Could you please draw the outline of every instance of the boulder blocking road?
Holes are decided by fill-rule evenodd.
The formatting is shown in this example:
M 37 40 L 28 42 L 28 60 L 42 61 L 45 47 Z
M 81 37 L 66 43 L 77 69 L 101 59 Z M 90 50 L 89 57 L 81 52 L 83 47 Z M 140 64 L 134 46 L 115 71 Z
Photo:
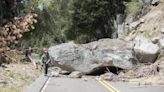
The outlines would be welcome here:
M 94 78 L 90 78 L 84 79 L 83 78 L 79 79 L 67 78 L 63 78 L 47 77 L 41 76 L 41 77 L 29 87 L 28 88 L 25 92 L 164 92 L 164 87 L 162 86 L 141 86 L 140 84 L 140 86 L 127 83 L 117 82 L 111 82 L 103 80 L 98 80 Z

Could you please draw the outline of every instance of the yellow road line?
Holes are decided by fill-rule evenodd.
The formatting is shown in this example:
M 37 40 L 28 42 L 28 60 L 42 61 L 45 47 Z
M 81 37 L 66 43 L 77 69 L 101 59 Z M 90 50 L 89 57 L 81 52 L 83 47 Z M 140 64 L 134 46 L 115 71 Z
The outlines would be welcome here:
M 110 87 L 116 91 L 114 92 L 121 92 L 119 90 L 115 88 L 110 84 L 106 81 L 104 80 L 102 80 L 104 83 Z
M 104 80 L 100 80 L 97 82 L 99 82 L 110 91 L 113 92 L 121 92 L 115 88 L 107 82 Z
M 99 82 L 110 91 L 113 92 L 117 92 L 115 91 L 109 87 L 101 81 L 97 81 Z

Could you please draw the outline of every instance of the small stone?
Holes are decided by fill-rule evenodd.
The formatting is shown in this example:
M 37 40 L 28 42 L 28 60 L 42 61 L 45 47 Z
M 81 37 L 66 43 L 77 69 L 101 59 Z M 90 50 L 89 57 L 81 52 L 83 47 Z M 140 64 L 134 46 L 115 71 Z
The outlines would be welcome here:
M 115 79 L 116 77 L 116 75 L 111 72 L 107 72 L 109 73 L 106 73 L 100 76 L 103 78 L 103 79 L 111 81 Z
M 158 43 L 160 38 L 159 37 L 155 37 L 151 39 L 154 44 Z
M 98 80 L 102 80 L 102 77 L 98 76 L 96 76 L 95 79 Z
M 164 24 L 160 24 L 159 29 L 161 33 L 164 33 Z
M 121 72 L 118 74 L 118 78 L 124 78 L 125 77 L 125 73 Z
M 83 74 L 81 74 L 83 73 L 79 71 L 75 71 L 73 72 L 68 76 L 71 78 L 81 78 Z
M 59 72 L 51 72 L 52 77 L 59 77 Z
M 8 68 L 6 68 L 5 71 L 9 71 L 8 72 L 12 70 Z
M 61 72 L 63 70 L 61 68 L 57 67 L 52 67 L 51 70 Z
M 158 5 L 160 0 L 152 0 L 151 4 L 154 5 Z
M 1 63 L 1 67 L 5 68 L 9 68 L 8 67 L 7 65 L 3 63 L 2 65 Z
M 164 33 L 164 28 L 163 28 L 159 31 L 162 33 Z
M 85 77 L 83 78 L 82 78 L 85 82 L 89 80 Z
M 145 19 L 141 18 L 140 17 L 140 22 L 143 23 L 145 22 Z
M 59 72 L 61 73 L 59 74 L 66 75 L 70 73 L 71 72 L 64 70 L 63 70 Z
M 142 33 L 146 30 L 140 30 L 141 34 Z

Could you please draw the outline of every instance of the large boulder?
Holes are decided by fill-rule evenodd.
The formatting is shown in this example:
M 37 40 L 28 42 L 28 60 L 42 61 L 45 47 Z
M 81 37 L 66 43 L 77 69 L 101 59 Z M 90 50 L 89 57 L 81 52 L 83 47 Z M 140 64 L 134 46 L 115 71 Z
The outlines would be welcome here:
M 131 51 L 132 51 L 133 44 L 130 42 L 125 42 L 121 40 L 115 39 L 101 39 L 101 40 L 93 42 L 86 44 L 78 45 L 80 44 L 74 44 L 73 42 L 60 44 L 60 45 L 53 46 L 49 48 L 49 53 L 52 58 L 53 58 L 54 62 L 55 65 L 60 67 L 65 70 L 70 71 L 79 71 L 83 73 L 90 73 L 96 69 L 100 67 L 114 66 L 117 67 L 125 69 L 129 69 L 133 67 L 135 62 L 135 58 L 133 56 Z
M 138 38 L 137 36 L 135 40 L 134 43 L 135 41 L 134 52 L 138 60 L 143 63 L 153 63 L 156 59 L 158 55 L 159 47 L 157 44 L 152 43 L 152 41 L 142 36 L 138 36 Z

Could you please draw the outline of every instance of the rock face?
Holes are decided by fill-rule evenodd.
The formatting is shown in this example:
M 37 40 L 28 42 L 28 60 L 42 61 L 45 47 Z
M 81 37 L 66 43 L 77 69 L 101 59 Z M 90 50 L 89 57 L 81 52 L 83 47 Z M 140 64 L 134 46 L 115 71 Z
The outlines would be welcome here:
M 159 47 L 158 45 L 152 43 L 152 41 L 143 37 L 139 36 L 141 37 L 136 37 L 135 41 L 134 52 L 137 58 L 140 62 L 146 63 L 150 62 L 154 62 L 158 55 Z
M 89 73 L 93 71 L 95 69 L 99 67 L 114 66 L 125 69 L 129 69 L 133 67 L 134 65 L 135 59 L 132 54 L 132 52 L 133 44 L 130 42 L 126 42 L 121 40 L 115 39 L 101 39 L 101 40 L 93 42 L 86 44 L 79 45 L 72 42 L 69 43 L 65 43 L 55 46 L 49 48 L 49 55 L 53 57 L 54 63 L 56 66 L 60 67 L 65 70 L 70 71 L 79 71 L 83 73 Z

